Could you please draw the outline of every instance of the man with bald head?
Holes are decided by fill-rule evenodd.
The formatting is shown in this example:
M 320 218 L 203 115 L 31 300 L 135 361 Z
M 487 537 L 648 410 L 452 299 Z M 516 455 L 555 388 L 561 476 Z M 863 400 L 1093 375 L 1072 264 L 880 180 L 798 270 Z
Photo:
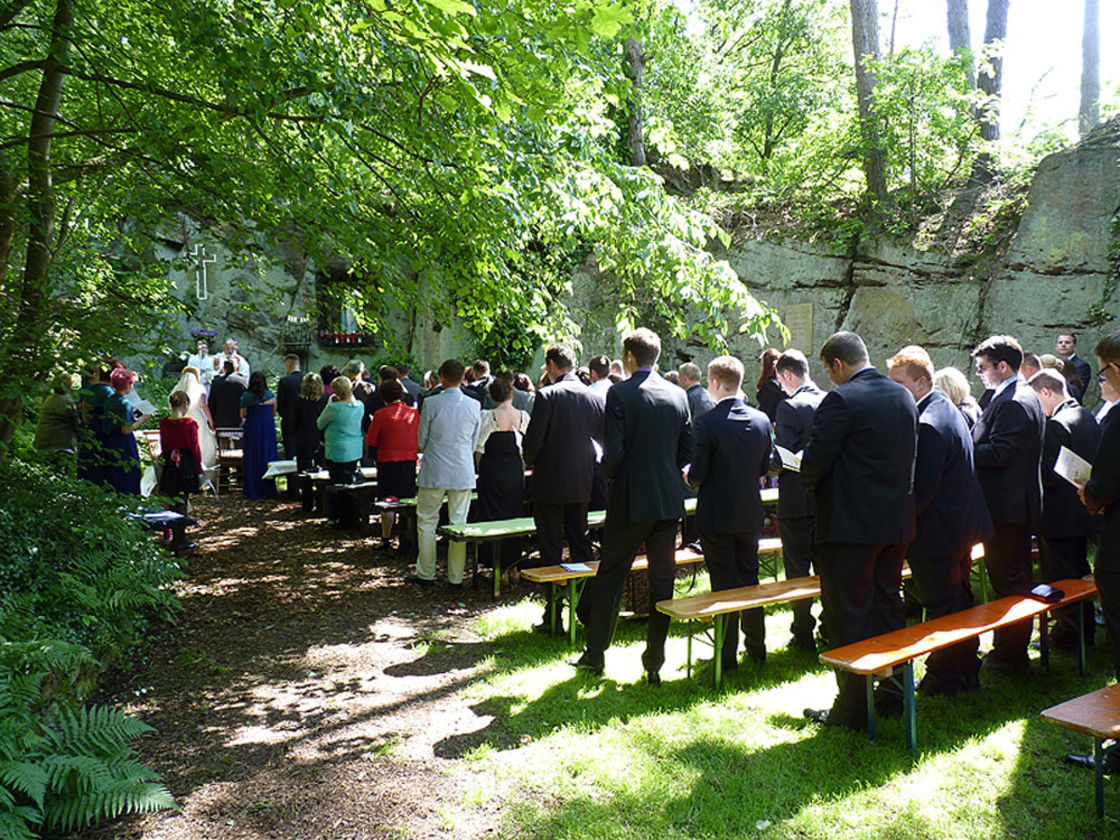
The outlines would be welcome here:
M 826 341 L 819 354 L 836 388 L 825 396 L 816 411 L 800 468 L 803 482 L 815 505 L 814 535 L 825 630 L 831 644 L 842 647 L 905 626 L 905 615 L 900 594 L 902 564 L 915 527 L 913 482 L 918 416 L 912 395 L 871 366 L 865 344 L 855 332 L 837 332 Z M 837 671 L 839 691 L 830 710 L 805 709 L 807 718 L 824 724 L 862 730 L 867 726 L 865 683 L 863 676 Z M 882 683 L 875 694 L 875 708 L 882 714 L 901 714 L 901 696 Z

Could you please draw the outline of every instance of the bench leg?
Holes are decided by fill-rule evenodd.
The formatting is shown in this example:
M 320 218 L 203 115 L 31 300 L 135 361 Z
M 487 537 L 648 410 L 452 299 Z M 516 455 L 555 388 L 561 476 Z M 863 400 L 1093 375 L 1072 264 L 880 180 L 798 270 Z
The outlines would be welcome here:
M 876 741 L 876 719 L 874 703 L 874 694 L 875 678 L 873 673 L 866 676 L 866 692 L 868 733 L 870 740 Z
M 687 655 L 686 664 L 686 677 L 691 678 L 692 649 L 693 634 L 695 627 L 696 621 L 690 618 L 687 623 L 688 632 L 686 646 Z
M 470 560 L 471 564 L 472 589 L 477 589 L 479 581 L 479 565 L 477 543 L 473 543 L 468 540 L 466 550 L 471 556 Z M 471 552 L 472 544 L 474 550 Z
M 714 685 L 717 690 L 721 687 L 722 677 L 722 650 L 726 629 L 726 616 L 723 614 L 719 614 L 713 617 L 713 663 Z
M 1094 745 L 1095 798 L 1098 819 L 1104 817 L 1104 762 L 1103 739 L 1099 738 L 1094 738 Z
M 501 548 L 504 541 L 499 539 L 495 543 L 492 556 L 493 564 L 493 599 L 496 600 L 500 597 L 501 583 Z M 478 545 L 476 542 L 475 549 L 477 562 Z
M 576 627 L 577 603 L 583 592 L 588 579 L 580 580 L 572 579 L 568 581 L 568 608 L 569 638 L 570 646 L 574 648 L 576 645 Z
M 916 750 L 916 724 L 915 691 L 913 664 L 912 660 L 905 663 L 903 667 L 903 697 L 907 748 L 912 752 Z
M 1086 676 L 1086 649 L 1084 629 L 1085 611 L 1085 607 L 1093 605 L 1091 599 L 1089 602 L 1079 602 L 1077 629 L 1078 636 L 1079 674 L 1082 678 Z
M 1040 615 L 1039 619 L 1040 629 L 1040 658 L 1041 664 L 1044 669 L 1049 669 L 1049 633 L 1048 626 L 1052 613 L 1048 611 Z

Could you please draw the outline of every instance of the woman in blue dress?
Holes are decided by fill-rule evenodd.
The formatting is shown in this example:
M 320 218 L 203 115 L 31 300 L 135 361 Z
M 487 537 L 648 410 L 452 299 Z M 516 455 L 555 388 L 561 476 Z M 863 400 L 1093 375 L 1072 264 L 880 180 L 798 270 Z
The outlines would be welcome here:
M 242 494 L 244 498 L 255 499 L 271 498 L 276 496 L 275 481 L 262 479 L 269 462 L 278 459 L 275 420 L 276 396 L 267 387 L 264 374 L 258 370 L 251 374 L 247 391 L 241 396 L 240 411 L 243 423 L 242 451 Z
M 121 493 L 139 496 L 141 476 L 138 447 L 133 432 L 151 418 L 150 414 L 141 415 L 138 419 L 134 419 L 134 409 L 127 397 L 138 375 L 122 366 L 112 370 L 109 378 L 113 393 L 105 397 L 102 409 L 102 439 L 104 463 L 101 473 L 102 482 Z

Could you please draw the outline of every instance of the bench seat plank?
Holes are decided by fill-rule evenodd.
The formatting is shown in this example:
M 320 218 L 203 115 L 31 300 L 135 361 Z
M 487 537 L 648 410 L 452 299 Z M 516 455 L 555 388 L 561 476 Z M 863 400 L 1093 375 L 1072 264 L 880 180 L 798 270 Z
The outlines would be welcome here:
M 1041 714 L 1042 719 L 1049 723 L 1089 736 L 1108 740 L 1120 738 L 1120 684 L 1114 684 L 1074 699 L 1069 700 L 1046 709 Z

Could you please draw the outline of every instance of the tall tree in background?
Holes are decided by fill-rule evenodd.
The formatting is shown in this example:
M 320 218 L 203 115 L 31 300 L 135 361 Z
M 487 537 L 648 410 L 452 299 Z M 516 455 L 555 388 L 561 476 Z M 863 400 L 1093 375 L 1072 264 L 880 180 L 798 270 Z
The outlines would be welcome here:
M 968 12 L 968 0 L 947 0 L 947 19 L 950 50 L 954 53 L 960 55 L 968 54 L 971 50 L 971 39 Z M 975 73 L 970 57 L 969 82 L 971 86 L 975 87 Z
M 988 0 L 983 56 L 976 85 L 987 97 L 979 110 L 980 134 L 981 139 L 990 143 L 999 139 L 1000 104 L 1002 84 L 1003 44 L 1006 37 L 1009 0 Z M 992 155 L 990 149 L 985 149 L 978 156 L 973 168 L 973 178 L 983 183 L 992 179 Z
M 871 65 L 878 58 L 879 48 L 878 6 L 877 0 L 850 0 L 854 56 L 862 143 L 863 144 L 862 161 L 869 191 L 879 204 L 885 204 L 887 200 L 887 188 L 883 154 L 877 125 L 873 113 L 875 78 Z
M 627 38 L 623 49 L 625 73 L 632 83 L 627 126 L 627 145 L 630 155 L 629 163 L 633 166 L 646 166 L 647 160 L 644 144 L 644 119 L 642 94 L 644 70 L 647 59 L 644 50 L 644 41 L 631 36 Z
M 1079 116 L 1079 131 L 1082 138 L 1097 125 L 1099 119 L 1099 102 L 1100 90 L 1099 67 L 1100 62 L 1099 25 L 1099 0 L 1085 0 L 1083 35 L 1082 44 L 1082 68 Z

